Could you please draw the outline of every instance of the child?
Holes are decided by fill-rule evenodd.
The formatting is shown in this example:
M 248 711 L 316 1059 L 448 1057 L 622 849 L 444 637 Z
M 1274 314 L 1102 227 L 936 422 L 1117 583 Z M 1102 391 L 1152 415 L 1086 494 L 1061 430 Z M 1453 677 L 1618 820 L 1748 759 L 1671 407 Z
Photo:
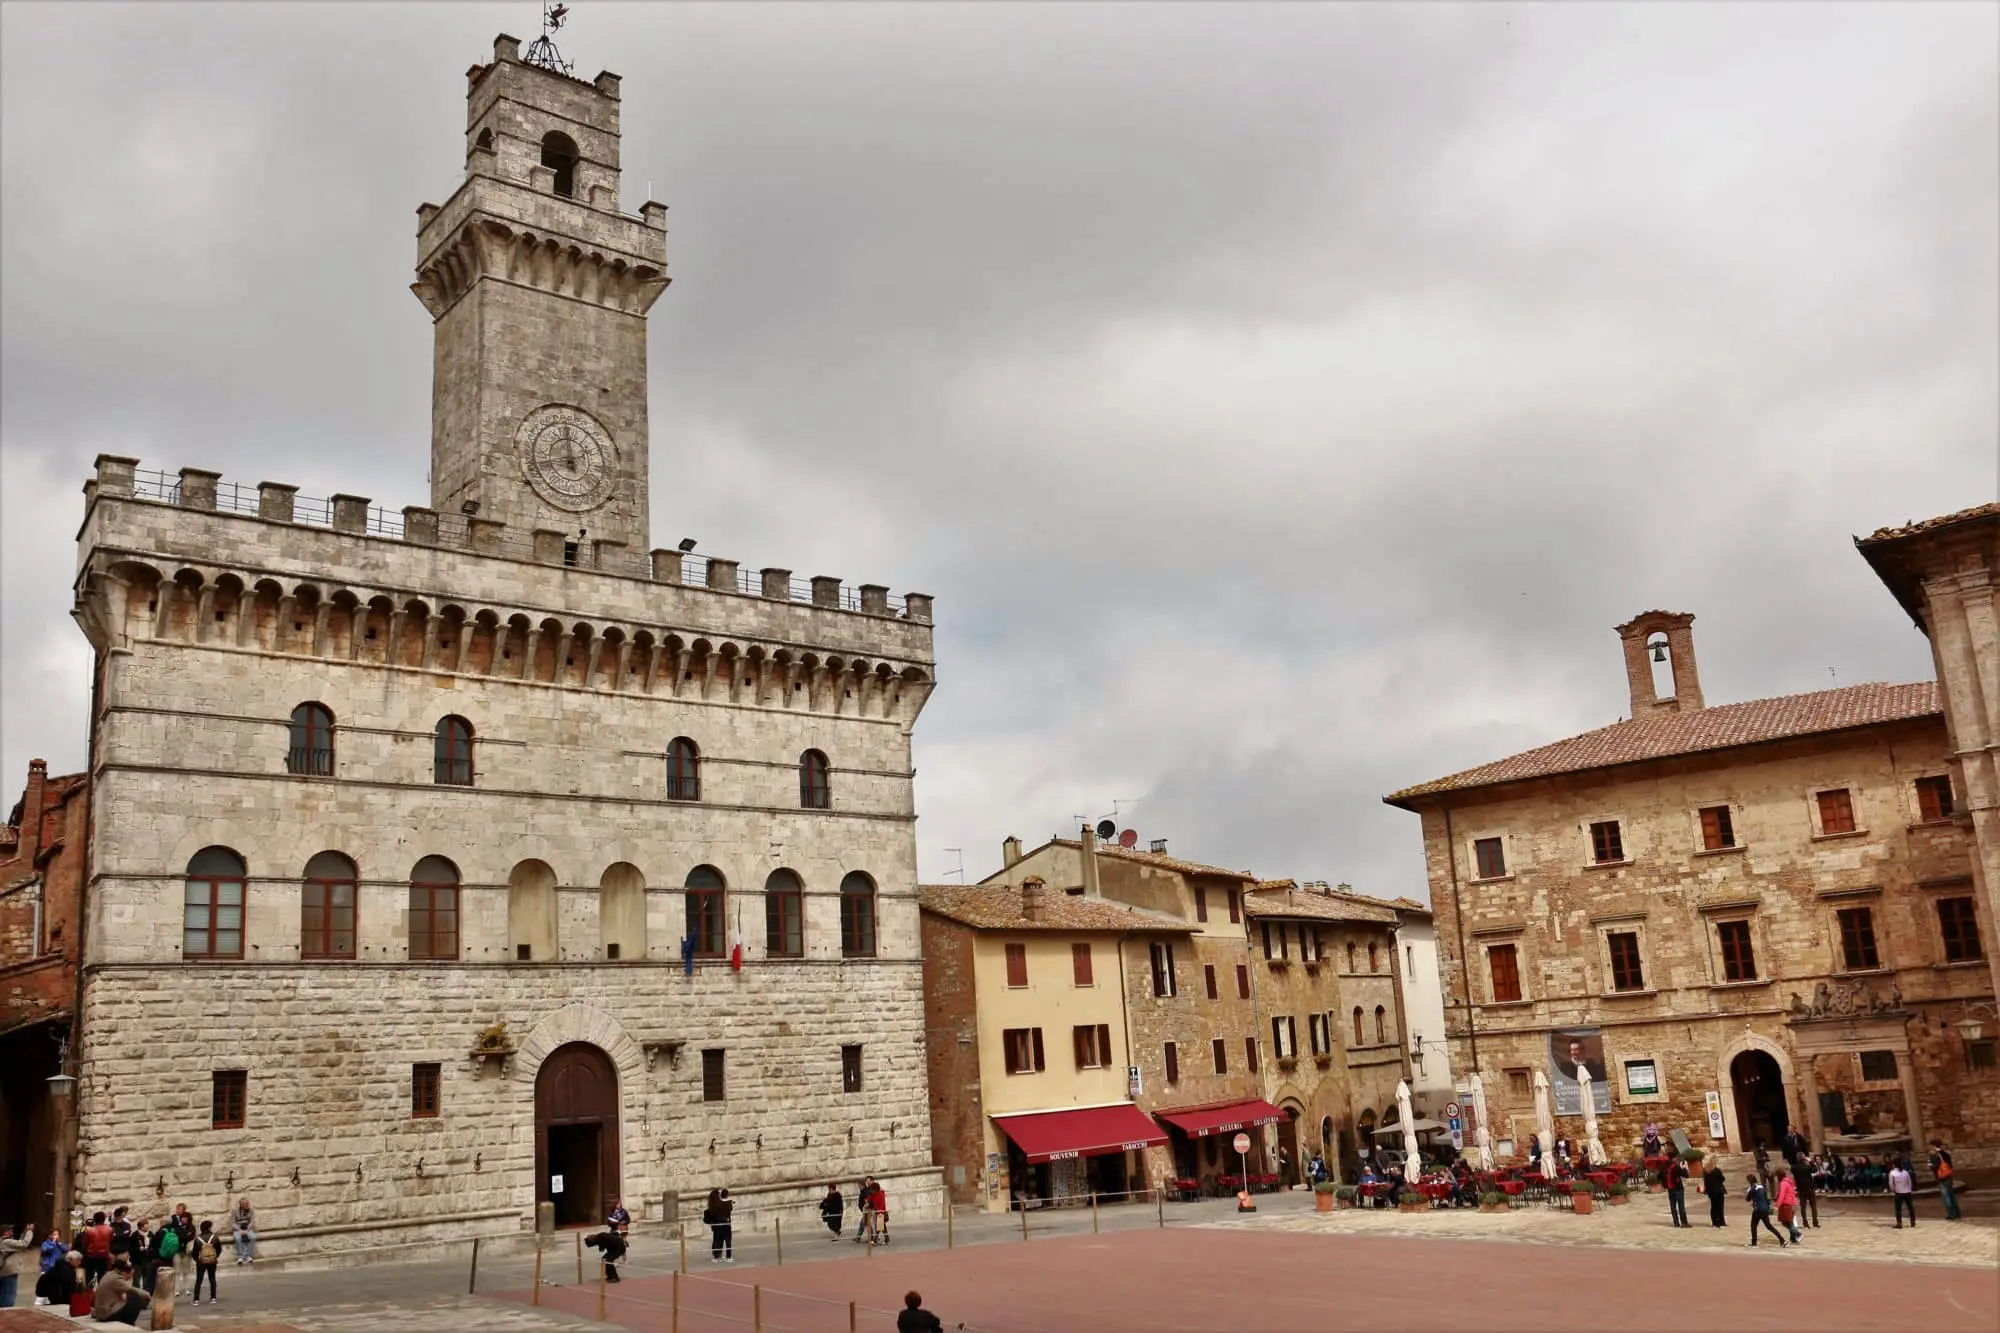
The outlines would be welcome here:
M 1799 1197 L 1791 1168 L 1787 1166 L 1777 1166 L 1775 1170 L 1778 1184 L 1776 1201 L 1779 1222 L 1789 1231 L 1792 1244 L 1797 1245 L 1801 1239 L 1800 1223 L 1797 1219 Z
M 605 1280 L 610 1283 L 617 1283 L 621 1281 L 616 1265 L 622 1260 L 628 1249 L 628 1243 L 623 1235 L 614 1227 L 608 1227 L 604 1232 L 585 1238 L 583 1244 L 602 1251 L 602 1263 Z
M 213 1224 L 205 1220 L 200 1223 L 197 1235 L 191 1248 L 195 1271 L 193 1305 L 200 1306 L 203 1279 L 206 1275 L 211 1306 L 220 1302 L 216 1283 L 220 1249 L 220 1237 L 213 1233 Z
M 1753 1172 L 1745 1177 L 1747 1183 L 1746 1198 L 1751 1210 L 1750 1236 L 1749 1245 L 1754 1248 L 1758 1245 L 1758 1228 L 1760 1224 L 1777 1239 L 1782 1250 L 1787 1244 L 1785 1237 L 1771 1224 L 1771 1208 L 1768 1194 L 1759 1176 Z

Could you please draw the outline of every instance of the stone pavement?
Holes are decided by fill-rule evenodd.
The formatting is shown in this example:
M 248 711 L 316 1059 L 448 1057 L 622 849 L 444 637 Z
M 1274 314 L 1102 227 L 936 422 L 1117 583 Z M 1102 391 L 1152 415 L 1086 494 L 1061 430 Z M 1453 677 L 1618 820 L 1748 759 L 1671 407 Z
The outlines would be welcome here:
M 1363 1234 L 1430 1237 L 1553 1245 L 1690 1251 L 1735 1252 L 1747 1249 L 1749 1215 L 1738 1200 L 1730 1200 L 1725 1229 L 1708 1225 L 1706 1201 L 1689 1200 L 1690 1229 L 1671 1227 L 1664 1195 L 1640 1194 L 1625 1206 L 1599 1205 L 1591 1215 L 1580 1216 L 1536 1203 L 1499 1213 L 1482 1213 L 1474 1209 L 1447 1209 L 1411 1214 L 1385 1209 L 1338 1209 L 1328 1214 L 1288 1212 L 1212 1221 L 1208 1226 L 1325 1235 Z M 1821 1228 L 1805 1230 L 1803 1243 L 1785 1254 L 1794 1257 L 1995 1268 L 2000 1265 L 2000 1227 L 1984 1217 L 1948 1224 L 1934 1213 L 1914 1229 L 1895 1230 L 1885 1199 L 1839 1202 L 1820 1209 Z M 1778 1245 L 1765 1233 L 1759 1248 L 1778 1252 Z

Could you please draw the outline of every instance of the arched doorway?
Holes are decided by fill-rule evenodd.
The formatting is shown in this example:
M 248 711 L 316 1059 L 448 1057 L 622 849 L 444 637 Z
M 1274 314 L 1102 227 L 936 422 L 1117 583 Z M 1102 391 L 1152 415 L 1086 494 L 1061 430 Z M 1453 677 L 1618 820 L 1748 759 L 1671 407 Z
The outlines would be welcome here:
M 1775 1146 L 1782 1138 L 1788 1127 L 1787 1101 L 1781 1072 L 1776 1061 L 1768 1052 L 1752 1049 L 1741 1052 L 1731 1061 L 1730 1074 L 1738 1124 L 1739 1151 L 1752 1152 L 1760 1143 Z
M 1288 1188 L 1301 1178 L 1301 1166 L 1299 1153 L 1299 1134 L 1298 1127 L 1302 1111 L 1297 1105 L 1287 1104 L 1283 1109 L 1287 1118 L 1278 1125 L 1278 1137 L 1281 1156 L 1279 1170 L 1281 1188 Z
M 619 1195 L 619 1098 L 616 1069 L 606 1053 L 592 1044 L 576 1042 L 558 1047 L 541 1065 L 535 1084 L 537 1202 L 553 1202 L 557 1226 L 595 1225 L 601 1221 L 611 1199 Z

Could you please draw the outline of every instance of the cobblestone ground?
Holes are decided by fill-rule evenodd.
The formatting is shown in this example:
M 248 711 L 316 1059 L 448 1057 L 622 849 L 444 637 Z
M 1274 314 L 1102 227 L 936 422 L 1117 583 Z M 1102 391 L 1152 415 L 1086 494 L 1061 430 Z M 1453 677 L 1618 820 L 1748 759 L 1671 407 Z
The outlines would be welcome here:
M 1626 1206 L 1601 1206 L 1582 1217 L 1537 1203 L 1496 1214 L 1469 1209 L 1446 1209 L 1414 1214 L 1384 1209 L 1338 1209 L 1331 1213 L 1294 1213 L 1222 1219 L 1206 1223 L 1212 1227 L 1330 1235 L 1357 1234 L 1430 1237 L 1554 1245 L 1694 1251 L 1735 1251 L 1747 1248 L 1748 1213 L 1732 1206 L 1727 1227 L 1717 1230 L 1708 1224 L 1706 1203 L 1690 1204 L 1691 1229 L 1671 1227 L 1664 1196 L 1638 1195 Z M 2000 1264 L 2000 1226 L 1986 1217 L 1955 1223 L 1926 1218 L 1915 1228 L 1894 1229 L 1885 1200 L 1878 1209 L 1872 1200 L 1821 1208 L 1821 1227 L 1804 1231 L 1803 1243 L 1785 1257 L 1994 1267 Z M 1767 1233 L 1758 1249 L 1779 1249 Z

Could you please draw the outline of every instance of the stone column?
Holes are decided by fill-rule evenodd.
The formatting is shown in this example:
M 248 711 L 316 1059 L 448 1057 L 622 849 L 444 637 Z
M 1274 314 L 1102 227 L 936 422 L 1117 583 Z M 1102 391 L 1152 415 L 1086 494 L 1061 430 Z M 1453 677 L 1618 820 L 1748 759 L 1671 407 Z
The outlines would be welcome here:
M 454 671 L 463 674 L 469 673 L 470 653 L 477 622 L 469 619 L 461 625 L 457 656 L 453 665 Z
M 266 481 L 258 483 L 259 503 L 259 517 L 270 521 L 289 522 L 294 521 L 296 486 Z
M 524 655 L 518 679 L 533 680 L 536 667 L 540 631 L 538 626 L 530 626 L 525 636 Z
M 812 606 L 828 609 L 839 609 L 841 580 L 836 576 L 816 576 L 811 579 L 811 593 Z
M 1823 1151 L 1825 1133 L 1816 1074 L 1817 1053 L 1807 1050 L 1798 1052 L 1796 1066 L 1809 1131 L 1808 1136 L 1813 1152 Z
M 319 657 L 326 657 L 331 644 L 329 626 L 332 606 L 329 600 L 322 598 L 317 605 L 313 626 L 312 654 Z
M 1910 1133 L 1912 1162 L 1921 1162 L 1923 1150 L 1928 1141 L 1922 1119 L 1912 1052 L 1906 1047 L 1895 1052 L 1899 1078 L 1905 1106 L 1906 1120 Z
M 208 583 L 203 586 L 198 597 L 193 630 L 192 641 L 198 643 L 207 642 L 213 620 L 214 584 Z

